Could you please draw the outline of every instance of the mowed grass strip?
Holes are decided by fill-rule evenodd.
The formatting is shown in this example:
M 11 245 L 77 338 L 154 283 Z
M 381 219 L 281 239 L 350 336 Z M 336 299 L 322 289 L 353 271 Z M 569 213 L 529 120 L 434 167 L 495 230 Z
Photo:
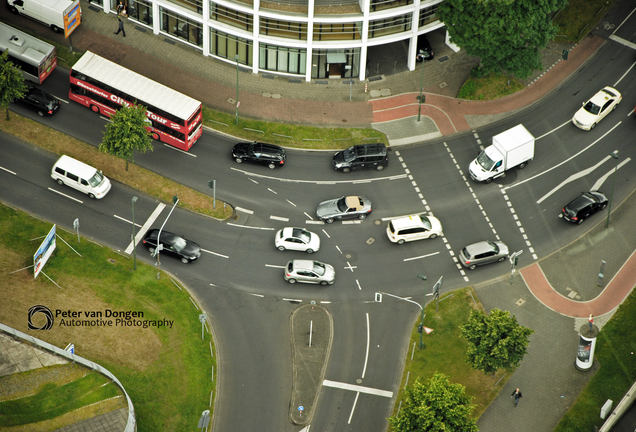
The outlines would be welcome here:
M 102 375 L 92 371 L 87 375 L 79 379 L 61 386 L 51 383 L 45 384 L 37 394 L 15 400 L 0 402 L 0 414 L 3 426 L 11 426 L 29 424 L 51 419 L 87 405 L 117 396 L 124 397 L 116 385 Z
M 422 338 L 425 349 L 419 349 L 420 335 L 417 331 L 418 320 L 412 331 L 399 393 L 396 399 L 396 404 L 392 415 L 396 415 L 400 402 L 405 400 L 405 385 L 411 385 L 418 377 L 422 383 L 426 382 L 437 372 L 447 375 L 450 381 L 465 386 L 466 394 L 473 397 L 472 404 L 476 405 L 472 414 L 475 419 L 479 418 L 498 394 L 514 371 L 503 370 L 497 371 L 494 375 L 473 369 L 469 364 L 465 362 L 468 343 L 460 337 L 460 326 L 466 323 L 473 310 L 484 310 L 472 288 L 464 288 L 445 295 L 440 299 L 438 313 L 434 301 L 425 308 L 424 326 L 435 330 L 429 334 L 423 333 Z
M 0 302 L 0 315 L 3 323 L 63 348 L 71 341 L 75 344 L 76 354 L 100 364 L 112 372 L 122 383 L 132 400 L 135 408 L 139 431 L 185 431 L 197 424 L 201 412 L 209 408 L 210 395 L 214 388 L 212 369 L 217 367 L 210 351 L 210 335 L 206 333 L 205 340 L 201 341 L 201 325 L 198 319 L 199 311 L 193 304 L 187 291 L 179 289 L 166 273 L 158 281 L 155 267 L 139 262 L 135 272 L 131 259 L 83 239 L 78 243 L 75 235 L 58 228 L 58 234 L 80 253 L 81 258 L 58 238 L 56 250 L 42 270 L 61 287 L 59 288 L 40 275 L 35 281 L 32 268 L 9 275 L 13 271 L 32 265 L 33 255 L 52 225 L 5 206 L 0 205 L 0 282 L 0 298 L 11 300 Z M 27 327 L 27 310 L 34 305 L 44 305 L 53 311 L 98 311 L 104 315 L 107 310 L 119 312 L 134 311 L 143 313 L 143 320 L 172 321 L 172 327 L 116 325 L 112 318 L 112 326 L 63 326 L 61 314 L 56 317 L 53 328 L 48 331 L 29 331 Z
M 614 409 L 636 380 L 636 319 L 636 294 L 633 290 L 628 298 L 619 306 L 618 310 L 611 319 L 601 330 L 598 337 L 595 352 L 595 359 L 601 366 L 585 389 L 579 396 L 573 406 L 557 425 L 555 432 L 579 432 L 592 431 L 601 426 L 604 422 L 599 415 L 600 409 L 607 400 L 612 399 Z

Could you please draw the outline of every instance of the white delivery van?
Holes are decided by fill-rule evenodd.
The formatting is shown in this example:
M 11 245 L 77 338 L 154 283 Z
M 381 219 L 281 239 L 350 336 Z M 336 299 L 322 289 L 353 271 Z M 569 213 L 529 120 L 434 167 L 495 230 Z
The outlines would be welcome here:
M 108 193 L 111 188 L 111 183 L 108 178 L 103 175 L 102 172 L 84 163 L 65 155 L 60 157 L 53 167 L 51 173 L 51 177 L 61 185 L 66 185 L 87 194 L 92 199 L 101 199 Z
M 81 9 L 79 0 L 7 0 L 7 5 L 12 13 L 27 16 L 48 26 L 55 32 L 64 32 L 65 27 L 69 27 L 69 32 L 81 22 Z M 65 26 L 65 17 L 67 17 L 67 21 Z
M 469 173 L 472 179 L 476 181 L 489 183 L 494 179 L 505 175 L 506 171 L 516 167 L 522 169 L 534 158 L 535 139 L 531 133 L 521 124 L 512 128 L 492 137 L 492 144 L 483 150 L 469 165 Z

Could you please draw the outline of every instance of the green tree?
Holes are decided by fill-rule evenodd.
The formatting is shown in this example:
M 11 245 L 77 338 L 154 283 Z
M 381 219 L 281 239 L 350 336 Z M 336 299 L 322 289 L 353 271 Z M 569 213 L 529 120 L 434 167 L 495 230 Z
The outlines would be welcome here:
M 478 428 L 474 419 L 469 417 L 475 405 L 470 404 L 472 397 L 465 395 L 465 387 L 460 384 L 452 384 L 444 374 L 437 373 L 425 384 L 420 383 L 418 378 L 406 391 L 406 400 L 398 414 L 388 419 L 395 432 L 477 432 Z
M 5 109 L 6 113 L 6 120 L 10 122 L 9 104 L 15 100 L 23 98 L 25 93 L 28 89 L 25 83 L 21 70 L 8 60 L 8 53 L 6 50 L 0 57 L 0 107 Z
M 107 125 L 102 142 L 99 147 L 99 150 L 112 155 L 120 157 L 126 160 L 126 172 L 128 169 L 129 160 L 134 162 L 133 156 L 135 151 L 144 152 L 148 150 L 153 150 L 150 133 L 146 128 L 149 124 L 146 114 L 147 108 L 141 105 L 134 105 L 129 107 L 124 105 L 111 116 L 111 122 Z
M 527 347 L 529 343 L 529 337 L 534 331 L 518 324 L 516 318 L 507 311 L 502 311 L 494 308 L 489 315 L 479 311 L 472 312 L 467 323 L 461 326 L 461 337 L 467 340 L 469 344 L 466 361 L 476 369 L 489 373 L 501 368 L 517 367 L 527 352 Z
M 528 77 L 533 71 L 542 67 L 539 53 L 556 34 L 558 26 L 552 24 L 552 13 L 567 6 L 567 0 L 446 0 L 438 7 L 438 15 L 445 24 L 452 42 L 464 49 L 470 54 L 481 58 L 481 68 L 484 73 L 501 69 L 522 79 Z

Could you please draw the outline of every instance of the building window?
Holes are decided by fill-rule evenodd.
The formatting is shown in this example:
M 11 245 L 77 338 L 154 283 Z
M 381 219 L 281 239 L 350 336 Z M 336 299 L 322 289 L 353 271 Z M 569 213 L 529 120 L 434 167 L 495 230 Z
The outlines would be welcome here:
M 167 33 L 184 40 L 190 43 L 201 47 L 203 43 L 202 36 L 202 24 L 187 18 L 166 9 L 160 6 L 161 26 L 161 30 Z
M 413 0 L 370 0 L 370 11 L 384 10 L 413 4 Z
M 369 21 L 369 38 L 379 37 L 387 35 L 409 31 L 411 28 L 411 20 L 412 14 L 406 14 L 397 16 L 378 20 Z
M 202 13 L 202 0 L 169 0 L 170 2 L 183 7 L 190 10 L 194 11 L 200 14 Z
M 437 15 L 437 11 L 440 3 L 439 3 L 432 6 L 428 6 L 420 10 L 419 15 L 419 27 L 422 27 L 427 24 L 440 19 Z
M 259 69 L 264 70 L 301 75 L 304 75 L 306 70 L 306 50 L 304 49 L 282 47 L 273 45 L 264 44 L 260 44 L 259 61 Z
M 333 50 L 316 49 L 312 50 L 312 79 L 317 79 L 332 78 L 336 76 L 344 78 L 350 78 L 359 76 L 360 54 L 360 48 L 353 48 L 355 49 Z M 344 63 L 341 61 L 343 56 L 333 56 L 334 53 L 339 54 L 344 54 Z
M 260 18 L 260 34 L 265 35 L 283 38 L 301 40 L 307 40 L 307 23 L 305 22 L 284 21 L 263 17 Z
M 250 66 L 252 65 L 253 42 L 249 40 L 231 35 L 225 33 L 215 29 L 210 29 L 210 53 L 216 56 L 234 61 L 237 54 L 239 55 L 238 63 Z
M 218 4 L 210 1 L 210 19 L 212 19 L 225 24 L 248 31 L 253 31 L 253 15 L 238 11 Z
M 140 22 L 145 24 L 149 26 L 153 26 L 152 7 L 152 3 L 142 0 L 128 0 L 127 12 L 129 17 Z
M 323 23 L 315 22 L 313 28 L 313 41 L 320 41 L 343 40 L 357 40 L 361 39 L 362 22 L 342 23 Z

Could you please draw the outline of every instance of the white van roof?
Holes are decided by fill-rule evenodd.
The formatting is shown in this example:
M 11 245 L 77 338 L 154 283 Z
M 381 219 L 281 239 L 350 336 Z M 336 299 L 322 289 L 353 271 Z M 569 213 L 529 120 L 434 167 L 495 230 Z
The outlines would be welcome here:
M 70 171 L 71 173 L 79 176 L 79 177 L 87 180 L 93 177 L 97 171 L 97 169 L 93 167 L 82 162 L 65 155 L 62 155 L 55 164 L 54 167 L 59 166 L 66 171 Z

